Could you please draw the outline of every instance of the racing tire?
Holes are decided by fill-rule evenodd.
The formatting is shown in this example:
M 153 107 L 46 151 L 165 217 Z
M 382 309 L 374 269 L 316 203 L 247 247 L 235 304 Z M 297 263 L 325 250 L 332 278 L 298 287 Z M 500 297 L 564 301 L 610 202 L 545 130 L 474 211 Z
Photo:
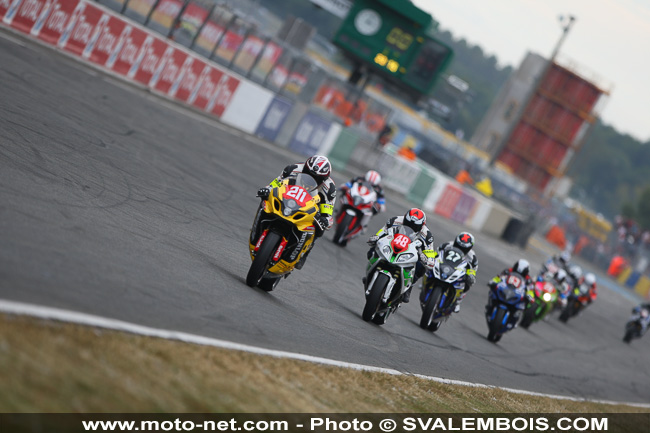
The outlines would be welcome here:
M 276 277 L 278 278 L 262 278 L 258 284 L 257 286 L 261 289 L 265 291 L 269 292 L 275 289 L 276 285 L 277 286 L 281 279 L 281 277 Z
M 564 323 L 567 323 L 569 319 L 573 314 L 573 309 L 572 302 L 569 302 L 565 308 L 562 311 L 559 317 L 559 320 Z
M 434 332 L 440 327 L 440 322 L 432 322 L 432 319 L 437 310 L 437 307 L 440 301 L 442 294 L 442 289 L 439 287 L 434 287 L 431 295 L 427 301 L 423 310 L 422 316 L 419 324 L 422 329 L 428 330 Z
M 380 306 L 383 295 L 389 282 L 389 277 L 383 273 L 379 273 L 376 278 L 368 296 L 367 296 L 365 305 L 362 314 L 362 319 L 367 322 L 374 319 Z M 383 324 L 382 322 L 377 324 Z
M 628 330 L 625 334 L 623 341 L 626 343 L 630 343 L 633 337 L 634 331 L 632 330 Z
M 251 287 L 255 287 L 260 284 L 269 266 L 268 266 L 271 259 L 276 250 L 281 239 L 279 234 L 272 232 L 268 232 L 253 261 L 249 269 L 246 279 L 246 284 Z
M 338 245 L 344 247 L 347 245 L 347 240 L 344 238 L 347 233 L 347 230 L 351 222 L 354 217 L 352 215 L 346 214 L 340 224 L 337 226 L 334 237 L 334 242 Z
M 535 314 L 535 310 L 534 306 L 528 306 L 530 307 L 525 310 L 522 320 L 520 324 L 524 329 L 528 329 L 533 322 Z
M 501 327 L 504 317 L 506 310 L 499 307 L 495 317 L 489 325 L 489 331 L 487 339 L 492 342 L 497 342 L 501 339 L 501 335 L 498 335 L 498 331 L 502 328 Z

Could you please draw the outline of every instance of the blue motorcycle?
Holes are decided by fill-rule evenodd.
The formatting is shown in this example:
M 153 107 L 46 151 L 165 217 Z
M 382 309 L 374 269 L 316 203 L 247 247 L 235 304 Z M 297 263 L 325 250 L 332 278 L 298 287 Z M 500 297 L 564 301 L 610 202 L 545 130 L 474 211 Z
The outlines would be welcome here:
M 485 312 L 489 332 L 487 338 L 489 341 L 498 342 L 505 333 L 515 328 L 520 320 L 527 303 L 525 280 L 522 276 L 516 273 L 511 274 L 503 277 L 496 285 L 491 285 Z

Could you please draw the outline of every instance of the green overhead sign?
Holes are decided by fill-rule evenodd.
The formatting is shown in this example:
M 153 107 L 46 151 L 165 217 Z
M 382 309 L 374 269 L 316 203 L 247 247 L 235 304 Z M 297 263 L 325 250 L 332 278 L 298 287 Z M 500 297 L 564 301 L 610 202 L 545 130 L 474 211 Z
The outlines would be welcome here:
M 398 85 L 416 93 L 428 94 L 437 78 L 451 59 L 452 50 L 426 33 L 435 23 L 431 16 L 405 0 L 356 0 L 334 38 L 334 43 L 357 62 L 361 63 Z

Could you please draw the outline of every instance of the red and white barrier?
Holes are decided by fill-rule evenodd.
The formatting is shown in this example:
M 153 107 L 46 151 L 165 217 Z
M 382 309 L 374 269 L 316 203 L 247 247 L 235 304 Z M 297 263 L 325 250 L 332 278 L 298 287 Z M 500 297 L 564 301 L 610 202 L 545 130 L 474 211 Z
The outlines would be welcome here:
M 272 98 L 271 92 L 245 80 L 198 55 L 113 12 L 87 0 L 0 0 L 0 25 L 12 28 L 131 81 L 137 82 L 156 92 L 178 100 L 220 118 L 225 122 L 252 131 L 261 119 Z M 246 105 L 254 106 L 253 112 L 245 112 Z

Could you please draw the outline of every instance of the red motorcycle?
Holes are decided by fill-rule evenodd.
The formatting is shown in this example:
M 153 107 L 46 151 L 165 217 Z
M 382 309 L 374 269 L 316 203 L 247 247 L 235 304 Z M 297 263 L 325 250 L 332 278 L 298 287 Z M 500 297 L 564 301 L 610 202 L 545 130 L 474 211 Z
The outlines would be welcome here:
M 367 223 L 374 214 L 373 209 L 377 201 L 377 195 L 372 185 L 366 182 L 355 182 L 345 193 L 340 200 L 341 205 L 335 220 L 337 225 L 334 236 L 333 242 L 341 246 L 346 246 L 348 241 L 354 238 L 360 234 Z

